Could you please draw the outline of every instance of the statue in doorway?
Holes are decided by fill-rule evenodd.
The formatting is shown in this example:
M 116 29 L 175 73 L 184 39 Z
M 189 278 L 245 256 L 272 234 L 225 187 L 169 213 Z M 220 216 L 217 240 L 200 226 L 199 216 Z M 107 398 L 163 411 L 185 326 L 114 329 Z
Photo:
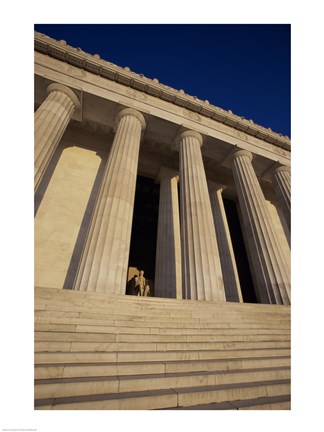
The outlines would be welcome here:
M 138 291 L 137 295 L 140 296 L 148 296 L 150 292 L 150 288 L 148 284 L 146 283 L 146 279 L 144 276 L 144 271 L 140 269 L 139 276 L 135 277 L 135 287 L 136 287 Z

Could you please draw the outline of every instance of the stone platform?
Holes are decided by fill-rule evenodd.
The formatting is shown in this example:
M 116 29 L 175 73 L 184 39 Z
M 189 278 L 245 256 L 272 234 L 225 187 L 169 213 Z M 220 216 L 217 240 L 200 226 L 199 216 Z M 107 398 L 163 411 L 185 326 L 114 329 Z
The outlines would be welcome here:
M 290 409 L 290 306 L 233 303 L 137 297 L 35 287 L 35 410 L 99 410 L 208 409 L 232 410 L 249 409 Z

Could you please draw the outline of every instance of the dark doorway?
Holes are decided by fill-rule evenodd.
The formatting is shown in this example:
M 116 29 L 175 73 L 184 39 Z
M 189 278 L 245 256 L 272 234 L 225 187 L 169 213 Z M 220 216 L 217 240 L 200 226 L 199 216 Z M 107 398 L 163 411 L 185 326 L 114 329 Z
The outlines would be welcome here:
M 258 303 L 256 296 L 246 251 L 242 232 L 238 213 L 235 201 L 229 199 L 223 198 L 224 205 L 230 233 L 235 257 L 241 288 L 244 303 Z
M 160 186 L 153 180 L 149 178 L 137 176 L 134 210 L 129 260 L 129 267 L 136 267 L 140 270 L 144 270 L 146 279 L 154 281 L 155 271 L 156 242 L 157 238 L 158 215 Z

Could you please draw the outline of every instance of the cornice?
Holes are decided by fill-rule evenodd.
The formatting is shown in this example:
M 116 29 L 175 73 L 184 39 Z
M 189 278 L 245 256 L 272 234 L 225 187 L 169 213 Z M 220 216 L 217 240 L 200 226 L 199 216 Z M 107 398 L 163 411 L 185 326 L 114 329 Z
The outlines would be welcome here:
M 123 68 L 104 60 L 102 60 L 98 54 L 92 55 L 85 52 L 79 48 L 75 48 L 68 45 L 63 40 L 59 41 L 41 33 L 35 32 L 35 50 L 79 68 L 140 91 L 159 98 L 216 121 L 232 127 L 235 129 L 260 139 L 289 151 L 291 147 L 290 139 L 267 128 L 257 125 L 252 120 L 248 120 L 229 111 L 224 110 L 211 104 L 207 101 L 203 101 L 194 96 L 190 96 L 182 90 L 176 90 L 168 86 L 161 83 L 156 79 L 150 79 L 141 74 L 134 73 L 127 67 Z

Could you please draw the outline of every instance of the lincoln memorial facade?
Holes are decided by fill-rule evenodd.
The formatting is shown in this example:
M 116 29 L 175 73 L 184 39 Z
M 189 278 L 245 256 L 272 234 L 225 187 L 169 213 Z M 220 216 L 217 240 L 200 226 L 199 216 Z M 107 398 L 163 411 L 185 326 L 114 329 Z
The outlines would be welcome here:
M 249 400 L 251 407 L 260 405 L 264 397 L 270 398 L 265 406 L 287 409 L 289 402 L 289 319 L 291 298 L 290 267 L 290 142 L 288 138 L 202 100 L 116 65 L 39 33 L 35 33 L 35 349 L 36 408 L 41 409 L 119 409 L 176 408 L 217 404 Z M 178 372 L 166 366 L 185 364 L 185 359 L 172 354 L 185 349 L 193 362 L 216 362 L 214 357 L 203 358 L 203 352 L 226 350 L 228 362 L 257 357 L 263 349 L 264 354 L 258 367 L 250 362 L 244 369 L 248 375 L 241 388 L 253 388 L 250 393 L 221 397 L 218 385 L 238 387 L 238 378 L 217 382 L 216 366 L 179 370 L 178 380 L 186 378 L 186 383 L 172 384 L 170 375 Z M 127 372 L 107 372 L 109 365 L 138 367 L 146 361 L 147 373 L 132 369 L 132 376 L 142 376 L 135 387 L 125 387 Z M 199 372 L 213 381 L 203 382 L 215 396 L 202 396 L 198 401 L 188 389 L 198 388 L 192 377 Z M 133 276 L 143 270 L 149 289 L 146 298 L 129 289 Z M 156 368 L 161 362 L 165 365 L 163 371 L 164 384 L 148 389 L 147 382 L 163 378 Z M 89 389 L 88 365 L 95 369 L 101 361 L 101 369 L 93 373 L 96 391 Z M 153 360 L 139 356 L 143 351 L 157 354 Z M 120 359 L 127 352 L 133 352 L 132 357 Z M 118 380 L 119 390 L 113 389 L 113 381 Z M 222 347 L 211 347 L 210 343 L 222 343 Z M 159 350 L 159 342 L 170 345 Z M 147 344 L 136 348 L 135 341 Z M 192 343 L 201 344 L 190 349 L 191 337 Z M 76 363 L 85 369 L 73 369 Z M 139 386 L 146 376 L 146 385 Z M 141 328 L 149 330 L 142 336 Z M 186 349 L 179 343 L 189 343 Z M 268 386 L 264 395 L 260 389 Z M 148 325 L 140 327 L 148 319 Z

